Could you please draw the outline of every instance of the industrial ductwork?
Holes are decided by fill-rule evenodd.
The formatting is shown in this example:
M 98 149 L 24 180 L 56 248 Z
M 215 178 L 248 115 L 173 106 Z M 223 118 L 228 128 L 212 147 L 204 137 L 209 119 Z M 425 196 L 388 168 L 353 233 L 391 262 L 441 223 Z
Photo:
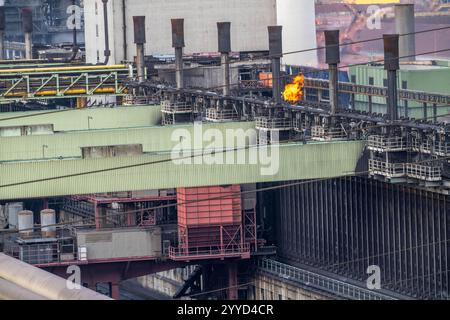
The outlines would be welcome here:
M 138 81 L 140 83 L 144 82 L 145 78 L 145 74 L 144 45 L 146 43 L 145 20 L 145 16 L 133 16 L 134 30 L 134 42 L 136 45 L 136 62 Z
M 22 11 L 22 24 L 25 37 L 25 58 L 30 61 L 33 57 L 33 45 L 32 41 L 33 25 L 32 8 L 23 8 Z
M 221 63 L 223 78 L 223 94 L 226 96 L 230 95 L 230 73 L 229 54 L 231 51 L 231 22 L 217 22 L 218 34 L 218 50 L 221 54 Z
M 6 7 L 2 6 L 0 8 L 0 60 L 4 60 L 5 58 L 5 50 L 4 46 L 5 32 L 6 23 L 5 14 L 5 8 Z
M 414 61 L 416 53 L 415 34 L 415 10 L 414 4 L 399 4 L 395 6 L 395 30 L 396 34 L 403 35 L 399 40 L 399 57 L 406 57 L 401 59 L 403 61 Z
M 172 47 L 175 48 L 175 60 L 176 80 L 177 88 L 180 89 L 184 88 L 184 79 L 183 50 L 184 46 L 185 48 L 184 35 L 184 19 L 171 19 L 172 31 Z
M 329 95 L 331 110 L 332 115 L 336 114 L 338 107 L 338 65 L 340 62 L 339 32 L 340 30 L 332 30 L 328 31 L 325 31 L 326 57 L 326 62 L 329 66 Z
M 103 4 L 104 23 L 105 43 L 105 47 L 104 54 L 105 58 L 104 63 L 106 66 L 109 62 L 109 61 L 111 54 L 109 43 L 109 35 L 108 16 L 108 0 L 102 0 Z
M 399 34 L 393 34 L 391 35 L 383 35 L 384 47 L 384 67 L 387 72 L 388 82 L 387 114 L 390 120 L 394 121 L 398 119 L 398 106 L 397 83 L 397 72 L 399 69 Z
M 280 78 L 281 70 L 282 44 L 282 26 L 268 26 L 269 40 L 269 52 L 272 62 L 272 75 L 273 97 L 277 104 L 281 104 L 281 76 Z
M 7 291 L 1 290 L 3 295 L 8 295 L 10 299 L 28 299 L 71 300 L 111 300 L 110 298 L 94 291 L 83 287 L 76 290 L 68 289 L 66 280 L 55 275 L 13 258 L 1 253 L 0 254 L 0 287 L 6 286 Z

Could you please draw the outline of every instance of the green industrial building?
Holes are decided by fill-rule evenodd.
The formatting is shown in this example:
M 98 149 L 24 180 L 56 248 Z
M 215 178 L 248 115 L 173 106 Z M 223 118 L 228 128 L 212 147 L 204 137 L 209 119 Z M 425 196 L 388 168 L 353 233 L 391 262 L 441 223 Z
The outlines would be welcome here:
M 416 91 L 421 91 L 429 93 L 434 93 L 450 95 L 450 61 L 439 61 L 418 61 L 405 63 L 401 64 L 401 68 L 398 73 L 398 88 Z M 387 74 L 382 64 L 369 64 L 350 67 L 349 74 L 351 82 L 361 85 L 368 85 L 378 87 L 387 87 Z M 445 107 L 429 105 L 413 102 L 399 101 L 399 116 L 405 116 L 418 119 L 426 118 L 430 121 L 434 114 L 434 109 L 436 109 L 437 116 L 448 115 L 450 107 Z M 372 97 L 372 111 L 376 113 L 386 113 L 386 99 L 379 97 Z M 355 109 L 363 111 L 369 111 L 369 96 L 355 95 Z

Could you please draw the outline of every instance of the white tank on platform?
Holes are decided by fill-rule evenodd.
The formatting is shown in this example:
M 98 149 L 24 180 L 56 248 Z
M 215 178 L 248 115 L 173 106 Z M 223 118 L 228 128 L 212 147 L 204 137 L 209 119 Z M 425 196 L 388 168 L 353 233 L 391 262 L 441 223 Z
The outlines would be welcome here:
M 55 210 L 49 209 L 45 209 L 40 212 L 41 229 L 42 237 L 47 238 L 52 238 L 56 237 L 56 215 Z
M 17 202 L 15 203 L 7 203 L 5 207 L 6 215 L 8 220 L 9 228 L 12 229 L 16 229 L 18 226 L 18 213 L 23 210 L 23 203 L 21 202 Z
M 20 211 L 18 214 L 18 229 L 20 234 L 31 234 L 34 230 L 33 231 L 34 223 L 34 218 L 33 213 L 32 211 L 24 210 L 25 211 Z
M 283 26 L 283 52 L 289 52 L 313 48 L 317 47 L 316 23 L 315 10 L 315 0 L 277 0 L 277 24 Z M 306 66 L 316 67 L 318 62 L 317 50 L 307 52 L 285 55 L 283 58 L 283 64 L 289 65 Z

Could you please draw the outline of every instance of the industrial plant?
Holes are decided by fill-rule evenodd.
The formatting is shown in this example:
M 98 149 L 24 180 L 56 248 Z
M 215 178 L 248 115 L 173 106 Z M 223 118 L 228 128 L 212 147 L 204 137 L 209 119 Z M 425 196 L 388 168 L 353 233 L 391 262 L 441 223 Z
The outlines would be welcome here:
M 450 300 L 450 4 L 444 0 L 417 1 L 257 0 L 0 0 L 0 300 L 154 300 L 191 301 L 332 300 Z

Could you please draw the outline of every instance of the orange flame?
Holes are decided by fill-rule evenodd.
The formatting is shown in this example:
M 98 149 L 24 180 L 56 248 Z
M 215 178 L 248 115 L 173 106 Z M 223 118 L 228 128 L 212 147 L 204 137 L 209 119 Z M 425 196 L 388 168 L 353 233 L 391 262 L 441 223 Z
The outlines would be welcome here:
M 296 76 L 293 83 L 289 84 L 286 85 L 283 94 L 284 100 L 288 102 L 294 103 L 300 101 L 303 97 L 303 89 L 305 85 L 305 79 L 303 74 L 299 74 L 301 75 Z

